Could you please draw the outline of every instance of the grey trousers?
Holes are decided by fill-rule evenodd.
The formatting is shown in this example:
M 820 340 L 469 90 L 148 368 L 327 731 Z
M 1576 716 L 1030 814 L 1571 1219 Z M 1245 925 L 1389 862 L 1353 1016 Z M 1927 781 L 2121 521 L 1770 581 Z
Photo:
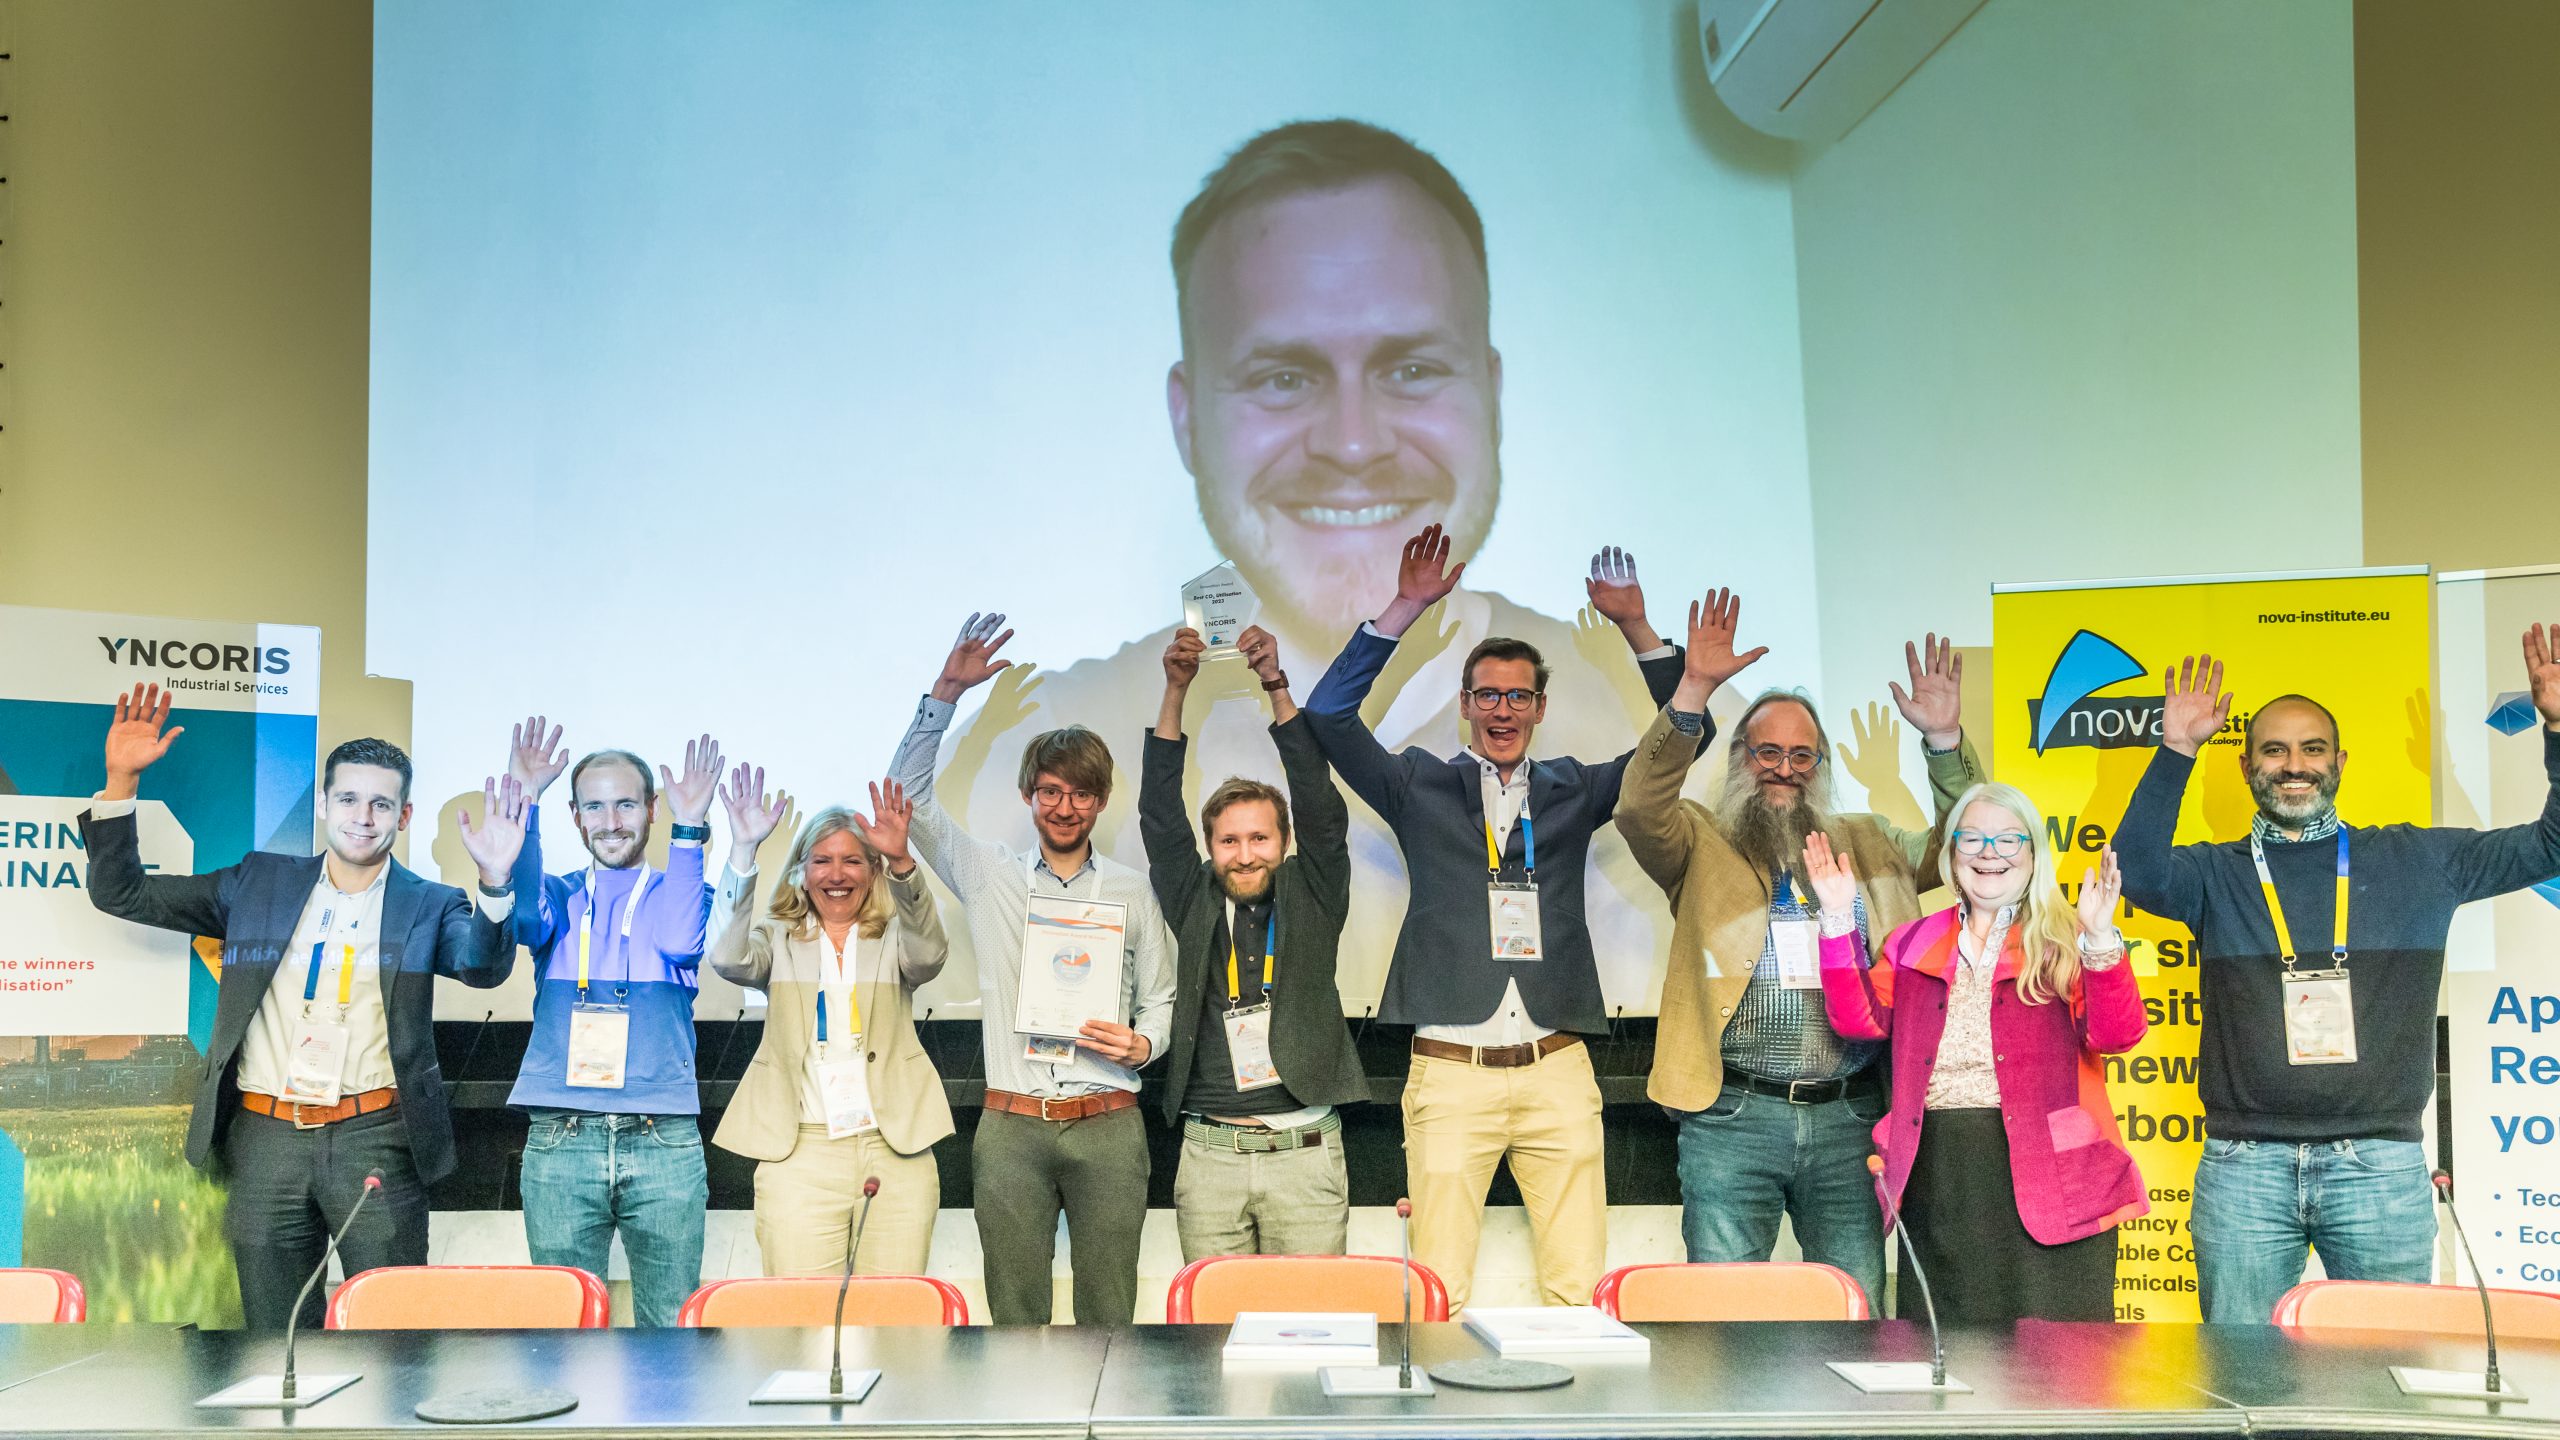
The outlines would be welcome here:
M 1338 1128 L 1323 1134 L 1320 1146 L 1244 1154 L 1194 1131 L 1216 1132 L 1216 1127 L 1187 1127 L 1175 1189 L 1177 1226 L 1185 1263 L 1215 1255 L 1266 1254 L 1341 1255 L 1347 1244 L 1347 1169 Z
M 994 1110 L 982 1112 L 972 1145 L 974 1205 L 992 1321 L 997 1324 L 1046 1324 L 1052 1321 L 1052 1276 L 1059 1215 L 1064 1212 L 1069 1232 L 1074 1318 L 1079 1323 L 1125 1327 L 1134 1321 L 1140 1240 L 1146 1212 L 1150 1165 L 1141 1111 L 1134 1106 L 1091 1118 L 1060 1123 Z

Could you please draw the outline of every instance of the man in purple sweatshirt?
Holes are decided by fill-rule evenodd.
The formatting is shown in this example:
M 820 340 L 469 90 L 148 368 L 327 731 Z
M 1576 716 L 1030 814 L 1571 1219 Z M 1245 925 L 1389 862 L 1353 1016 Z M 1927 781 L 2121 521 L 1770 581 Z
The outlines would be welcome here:
M 533 1032 L 508 1104 L 531 1115 L 521 1174 L 527 1241 L 534 1263 L 577 1266 L 603 1277 L 617 1231 L 629 1262 L 634 1316 L 640 1326 L 670 1326 L 699 1281 L 709 1189 L 700 1133 L 693 1010 L 712 894 L 704 876 L 706 825 L 722 758 L 707 734 L 688 746 L 681 778 L 659 767 L 673 832 L 664 875 L 653 873 L 643 859 L 661 798 L 646 764 L 625 750 L 602 750 L 583 757 L 570 774 L 573 815 L 591 864 L 559 877 L 544 875 L 534 806 L 527 806 L 527 840 L 515 866 L 516 941 L 531 950 L 537 964 Z M 536 715 L 515 730 L 509 773 L 536 799 L 568 768 L 558 729 Z

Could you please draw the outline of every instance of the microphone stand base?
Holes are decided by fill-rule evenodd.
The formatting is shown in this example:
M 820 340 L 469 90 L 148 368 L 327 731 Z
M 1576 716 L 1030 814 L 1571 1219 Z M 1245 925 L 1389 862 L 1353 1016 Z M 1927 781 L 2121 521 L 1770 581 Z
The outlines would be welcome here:
M 847 1370 L 841 1392 L 830 1391 L 830 1372 L 814 1370 L 782 1370 L 774 1372 L 760 1388 L 750 1396 L 750 1403 L 757 1405 L 800 1404 L 845 1405 L 862 1403 L 882 1376 L 879 1369 Z
M 1933 1383 L 1934 1366 L 1929 1362 L 1828 1362 L 1826 1367 L 1865 1394 L 1971 1393 L 1972 1387 L 1950 1375 L 1943 1383 Z
M 2500 1390 L 2487 1390 L 2485 1372 L 2435 1370 L 2409 1366 L 2390 1366 L 2390 1373 L 2402 1394 L 2422 1397 L 2493 1401 L 2523 1401 L 2527 1397 L 2502 1374 Z
M 1330 1397 L 1429 1397 L 1435 1392 L 1428 1374 L 1418 1369 L 1411 1373 L 1409 1385 L 1399 1385 L 1400 1367 L 1392 1365 L 1375 1366 L 1327 1366 L 1318 1371 L 1323 1393 Z
M 360 1374 L 305 1374 L 297 1376 L 297 1396 L 289 1400 L 282 1397 L 282 1374 L 274 1373 L 252 1376 L 198 1400 L 195 1404 L 200 1408 L 297 1410 L 311 1406 L 360 1379 Z

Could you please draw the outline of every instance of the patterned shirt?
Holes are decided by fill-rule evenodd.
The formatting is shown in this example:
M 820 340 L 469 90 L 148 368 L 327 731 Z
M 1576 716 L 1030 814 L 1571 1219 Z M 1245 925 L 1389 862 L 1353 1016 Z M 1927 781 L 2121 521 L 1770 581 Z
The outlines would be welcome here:
M 1996 953 L 1988 955 L 1967 929 L 1958 930 L 1958 964 L 1950 984 L 1942 1039 L 1924 1098 L 1925 1110 L 1998 1107 L 2000 1100 L 1990 1020 L 1995 989 Z M 1994 924 L 1993 938 L 2005 945 L 2005 927 Z
M 1797 893 L 1782 874 L 1775 882 L 1769 912 L 1772 927 L 1750 981 L 1723 1033 L 1721 1047 L 1725 1065 L 1753 1076 L 1775 1081 L 1836 1079 L 1854 1074 L 1869 1064 L 1883 1048 L 1881 1042 L 1843 1041 L 1829 1024 L 1821 988 L 1789 989 L 1780 982 L 1775 926 L 1784 921 L 1818 922 L 1818 910 L 1810 896 Z M 1860 893 L 1854 901 L 1855 927 L 1862 953 L 1867 949 L 1865 898 Z
M 2262 843 L 2302 843 L 2334 838 L 2341 826 L 2335 808 L 2330 807 L 2304 825 L 2299 836 L 2290 836 L 2262 811 L 2252 816 L 2252 835 Z

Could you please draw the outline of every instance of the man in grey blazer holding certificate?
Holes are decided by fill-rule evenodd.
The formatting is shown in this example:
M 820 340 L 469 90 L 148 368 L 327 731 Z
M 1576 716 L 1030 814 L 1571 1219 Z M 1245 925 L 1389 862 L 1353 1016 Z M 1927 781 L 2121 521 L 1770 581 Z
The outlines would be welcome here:
M 710 963 L 727 980 L 764 993 L 769 1004 L 761 1043 L 712 1142 L 756 1161 L 754 1222 L 766 1275 L 825 1274 L 843 1269 L 865 1179 L 880 1179 L 858 1265 L 870 1274 L 924 1274 L 939 1206 L 939 1176 L 931 1148 L 956 1128 L 940 1079 L 921 1044 L 913 1019 L 913 991 L 940 973 L 949 951 L 930 886 L 907 844 L 912 806 L 896 782 L 871 786 L 872 817 L 841 806 L 818 811 L 795 837 L 766 916 L 753 917 L 754 870 L 724 874 Z M 741 765 L 721 792 L 732 822 L 732 856 L 751 859 L 789 804 L 784 796 L 767 800 L 762 772 Z

